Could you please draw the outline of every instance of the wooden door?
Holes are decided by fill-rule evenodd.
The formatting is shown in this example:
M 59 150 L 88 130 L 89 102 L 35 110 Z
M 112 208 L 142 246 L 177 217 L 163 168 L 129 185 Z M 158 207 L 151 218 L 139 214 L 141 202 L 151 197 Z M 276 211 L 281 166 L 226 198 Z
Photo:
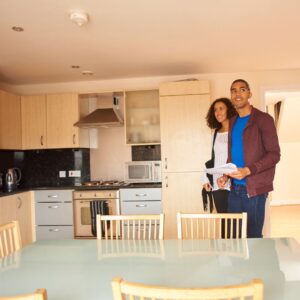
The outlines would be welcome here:
M 162 167 L 165 172 L 183 172 L 202 171 L 204 167 L 204 162 L 209 159 L 210 155 L 211 142 L 211 134 L 206 124 L 205 118 L 210 104 L 209 95 L 186 95 L 164 96 L 160 96 L 160 117 L 161 137 Z
M 79 113 L 78 94 L 59 94 L 57 95 L 47 95 L 46 108 L 47 106 L 47 148 L 72 148 L 79 147 L 79 128 L 72 125 L 79 120 Z
M 22 96 L 21 100 L 22 116 L 22 139 L 23 149 L 42 149 L 47 147 L 46 124 L 46 95 L 38 95 L 36 96 Z
M 16 218 L 18 221 L 20 226 L 20 230 L 22 242 L 23 247 L 24 246 L 30 244 L 33 240 L 32 209 L 33 211 L 32 200 L 32 192 L 24 192 L 26 193 L 21 193 L 14 196 L 15 197 L 16 209 Z
M 177 225 L 176 216 L 177 212 L 188 213 L 199 213 L 203 212 L 202 197 L 201 190 L 202 192 L 202 172 L 182 172 L 180 173 L 163 173 L 162 184 L 162 188 L 163 210 L 165 217 L 165 222 L 164 235 L 166 239 L 177 239 Z
M 0 90 L 0 149 L 22 149 L 21 121 L 21 101 L 19 96 L 9 93 Z

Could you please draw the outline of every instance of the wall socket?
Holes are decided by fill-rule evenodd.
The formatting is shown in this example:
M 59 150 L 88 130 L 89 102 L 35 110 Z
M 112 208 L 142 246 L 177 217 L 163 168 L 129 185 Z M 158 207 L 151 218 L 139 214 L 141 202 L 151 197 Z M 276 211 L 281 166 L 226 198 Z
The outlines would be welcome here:
M 59 171 L 59 178 L 65 178 L 66 176 L 66 171 Z
M 81 171 L 79 170 L 72 170 L 68 171 L 68 177 L 81 177 Z

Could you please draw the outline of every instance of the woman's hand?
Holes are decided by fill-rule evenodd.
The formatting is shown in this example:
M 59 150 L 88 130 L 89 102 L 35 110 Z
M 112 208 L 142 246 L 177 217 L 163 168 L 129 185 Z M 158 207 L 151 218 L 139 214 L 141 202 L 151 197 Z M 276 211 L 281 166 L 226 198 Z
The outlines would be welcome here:
M 208 192 L 212 190 L 212 187 L 210 183 L 205 183 L 207 184 L 203 184 L 203 188 Z
M 224 189 L 226 184 L 228 180 L 228 176 L 224 175 L 220 177 L 217 179 L 218 188 L 219 187 L 220 189 Z

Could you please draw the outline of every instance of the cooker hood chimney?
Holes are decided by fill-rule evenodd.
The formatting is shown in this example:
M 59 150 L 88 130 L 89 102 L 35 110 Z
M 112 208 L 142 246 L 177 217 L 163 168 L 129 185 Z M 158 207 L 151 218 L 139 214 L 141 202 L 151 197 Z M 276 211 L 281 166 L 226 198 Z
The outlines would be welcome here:
M 112 127 L 123 126 L 123 121 L 122 114 L 119 108 L 119 99 L 117 96 L 113 96 L 112 100 L 113 104 L 111 108 L 99 108 L 94 110 L 94 111 L 82 118 L 77 122 L 73 125 L 82 128 L 98 128 L 100 127 L 105 128 Z

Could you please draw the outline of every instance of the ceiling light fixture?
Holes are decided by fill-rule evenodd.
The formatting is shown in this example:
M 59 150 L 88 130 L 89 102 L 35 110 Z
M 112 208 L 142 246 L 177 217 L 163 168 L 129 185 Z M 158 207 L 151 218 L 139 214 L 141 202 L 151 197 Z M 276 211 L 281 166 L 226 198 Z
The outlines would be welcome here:
M 23 32 L 24 30 L 24 28 L 19 26 L 13 26 L 12 29 L 13 30 L 17 32 Z
M 78 65 L 72 65 L 71 68 L 75 69 L 79 69 L 81 67 Z
M 84 71 L 82 71 L 82 75 L 93 75 L 94 73 L 92 71 L 86 70 Z
M 82 26 L 88 23 L 89 19 L 88 14 L 87 14 L 83 12 L 78 12 L 79 11 L 75 12 L 71 12 L 69 18 L 70 16 L 70 20 L 74 23 L 79 26 Z

